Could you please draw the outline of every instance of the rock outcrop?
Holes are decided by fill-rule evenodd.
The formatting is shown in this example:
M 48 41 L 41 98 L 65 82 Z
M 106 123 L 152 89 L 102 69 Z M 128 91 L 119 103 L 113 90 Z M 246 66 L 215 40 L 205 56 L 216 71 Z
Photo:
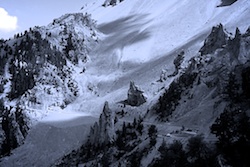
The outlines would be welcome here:
M 109 143 L 113 143 L 116 135 L 115 134 L 114 121 L 115 117 L 114 113 L 109 107 L 108 102 L 105 102 L 102 114 L 101 114 L 99 119 L 99 123 L 96 122 L 90 131 L 89 140 L 91 143 L 92 144 L 97 146 L 98 145 L 104 145 Z
M 203 109 L 202 113 L 207 116 L 211 113 L 214 113 L 209 117 L 213 118 L 220 115 L 218 113 L 224 109 L 218 110 L 218 106 L 224 108 L 226 103 L 239 103 L 238 105 L 242 105 L 239 102 L 243 103 L 249 99 L 250 95 L 249 83 L 250 85 L 250 52 L 249 50 L 250 34 L 248 29 L 245 34 L 241 34 L 238 28 L 236 29 L 234 37 L 223 32 L 222 24 L 216 28 L 213 28 L 213 30 L 209 37 L 205 41 L 205 43 L 201 50 L 201 54 L 189 60 L 189 65 L 185 70 L 178 78 L 174 80 L 160 97 L 158 103 L 150 110 L 158 115 L 159 120 L 165 121 L 177 118 L 188 113 L 195 112 L 200 110 L 200 106 L 195 104 L 207 103 L 208 98 L 204 98 L 204 95 L 210 96 L 214 100 L 211 106 Z M 189 117 L 189 122 L 192 118 L 194 123 L 200 119 Z M 204 122 L 198 122 L 195 124 L 200 124 Z M 209 124 L 203 126 L 209 127 Z M 201 90 L 203 91 L 196 91 Z
M 114 6 L 123 1 L 125 0 L 106 0 L 103 5 L 103 6 L 107 7 L 108 6 Z
M 228 47 L 227 45 L 228 51 L 229 52 L 231 57 L 233 57 L 237 59 L 239 56 L 240 48 L 241 34 L 239 29 L 237 28 L 236 27 L 235 36 L 234 38 L 229 40 L 228 43 Z
M 216 7 L 218 7 L 229 6 L 236 2 L 238 0 L 221 0 L 221 4 Z
M 200 50 L 201 55 L 211 54 L 212 53 L 219 48 L 221 48 L 225 45 L 227 40 L 226 41 L 227 36 L 224 31 L 223 29 L 223 25 L 221 24 L 220 24 L 217 26 L 212 28 L 212 30 L 210 34 L 205 41 L 203 46 Z
M 147 101 L 146 100 L 146 99 L 143 94 L 143 90 L 142 92 L 134 83 L 134 82 L 131 81 L 130 83 L 130 87 L 128 91 L 128 93 L 127 104 L 133 106 L 139 106 Z

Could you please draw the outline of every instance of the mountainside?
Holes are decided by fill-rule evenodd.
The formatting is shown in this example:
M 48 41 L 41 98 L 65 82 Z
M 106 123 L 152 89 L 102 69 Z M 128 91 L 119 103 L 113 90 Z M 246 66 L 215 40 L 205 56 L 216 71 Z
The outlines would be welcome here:
M 249 10 L 250 4 L 247 0 L 235 1 L 206 0 L 164 2 L 156 0 L 141 1 L 137 0 L 106 0 L 96 1 L 86 0 L 81 12 L 62 16 L 46 26 L 33 28 L 17 35 L 11 40 L 0 40 L 0 137 L 0 166 L 140 166 L 242 166 L 250 164 L 245 153 L 249 148 L 250 138 L 249 127 L 250 105 L 249 107 L 250 91 L 248 87 L 250 83 L 250 33 Z
M 249 105 L 249 89 L 245 86 L 249 84 L 250 55 L 249 52 L 250 28 L 242 36 L 237 28 L 234 37 L 225 33 L 221 24 L 212 29 L 211 33 L 205 41 L 198 55 L 190 59 L 188 64 L 174 81 L 169 86 L 145 115 L 133 108 L 125 107 L 121 109 L 117 108 L 110 110 L 105 102 L 104 110 L 99 119 L 99 125 L 95 124 L 89 134 L 88 141 L 79 148 L 66 156 L 56 165 L 59 166 L 74 166 L 78 164 L 89 166 L 94 166 L 101 164 L 104 166 L 164 166 L 166 162 L 170 165 L 179 166 L 217 166 L 229 163 L 234 166 L 239 166 L 249 164 L 245 152 L 249 147 L 250 132 L 248 129 L 250 124 L 249 117 L 250 112 Z M 216 138 L 214 135 L 219 136 L 218 147 L 222 152 L 228 150 L 229 154 L 217 152 L 213 149 Z M 179 149 L 179 151 L 165 155 L 163 148 L 167 151 L 169 149 Z M 103 115 L 112 115 L 106 112 L 112 113 L 115 112 L 119 119 L 114 117 L 103 118 Z M 223 143 L 221 131 L 228 134 L 224 134 L 230 144 Z M 195 148 L 200 150 L 190 155 L 190 152 Z M 173 75 L 169 75 L 166 80 L 158 82 L 166 82 Z M 133 113 L 136 115 L 133 120 L 129 115 Z M 232 118 L 236 120 L 230 120 L 230 113 L 235 114 Z M 230 156 L 242 156 L 242 158 L 236 158 Z M 110 137 L 103 137 L 105 132 Z M 225 123 L 226 127 L 218 128 Z M 211 43 L 215 39 L 218 41 Z M 243 123 L 239 120 L 247 121 Z M 243 144 L 245 148 L 240 148 Z M 221 155 L 226 156 L 221 159 Z M 140 114 L 144 115 L 143 119 Z M 199 143 L 203 145 L 199 147 Z M 102 124 L 103 121 L 107 123 Z
M 96 33 L 95 22 L 86 14 L 78 13 L 76 14 L 67 14 L 58 19 L 56 19 L 46 27 L 37 27 L 16 35 L 13 39 L 6 41 L 1 41 L 1 90 L 0 95 L 2 104 L 1 117 L 3 116 L 2 127 L 4 124 L 5 117 L 12 119 L 12 115 L 16 113 L 15 108 L 22 115 L 23 114 L 30 118 L 23 126 L 27 124 L 31 126 L 46 115 L 50 111 L 59 111 L 65 107 L 79 96 L 79 88 L 78 84 L 73 77 L 73 72 L 84 73 L 84 65 L 80 70 L 79 64 L 85 64 L 87 60 L 87 56 L 89 51 L 89 47 L 94 46 L 98 41 Z M 3 154 L 9 153 L 10 149 L 15 148 L 23 142 L 23 135 L 19 137 L 17 144 L 9 144 L 8 148 L 4 148 L 7 146 L 2 145 L 3 149 Z M 5 135 L 9 134 L 16 136 L 15 132 L 8 132 L 3 128 Z M 27 130 L 26 129 L 25 134 L 26 137 Z M 21 127 L 17 129 L 23 129 Z

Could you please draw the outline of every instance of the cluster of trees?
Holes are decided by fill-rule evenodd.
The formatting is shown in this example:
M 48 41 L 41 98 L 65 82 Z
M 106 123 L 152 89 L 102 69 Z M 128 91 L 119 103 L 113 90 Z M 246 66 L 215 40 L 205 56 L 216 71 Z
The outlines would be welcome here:
M 4 73 L 4 68 L 7 62 L 9 57 L 13 54 L 13 50 L 12 49 L 6 42 L 7 41 L 1 41 L 0 44 L 0 75 L 3 75 Z
M 1 122 L 0 131 L 3 131 L 3 138 L 0 145 L 0 157 L 3 156 L 10 154 L 11 151 L 21 145 L 28 133 L 29 128 L 27 124 L 28 119 L 24 113 L 23 115 L 23 110 L 17 107 L 18 108 L 12 108 L 8 109 L 4 107 L 2 100 L 0 100 L 0 116 Z
M 206 167 L 217 166 L 216 153 L 214 149 L 206 142 L 205 141 L 202 135 L 198 135 L 189 139 L 185 148 L 183 144 L 179 141 L 175 141 L 171 144 L 167 145 L 165 141 L 164 140 L 158 150 L 160 154 L 159 158 L 155 159 L 151 166 L 154 167 L 162 166 L 177 167 L 201 167 L 199 166 Z
M 13 74 L 11 80 L 11 90 L 8 95 L 9 99 L 12 100 L 19 97 L 25 93 L 28 89 L 32 89 L 33 88 L 35 84 L 34 75 L 31 70 L 21 69 L 11 68 L 11 73 Z M 13 65 L 12 67 L 14 67 Z
M 237 81 L 236 76 L 234 72 L 230 72 L 228 75 L 228 80 L 225 86 L 224 92 L 223 92 L 226 96 L 226 97 L 228 100 L 236 103 L 239 102 L 240 98 L 241 95 L 239 89 L 240 91 L 240 83 Z
M 47 40 L 42 38 L 40 32 L 31 30 L 30 32 L 25 31 L 24 35 L 16 35 L 13 44 L 6 42 L 1 44 L 0 50 L 1 56 L 0 55 L 1 60 L 1 64 L 0 74 L 3 74 L 4 69 L 8 62 L 9 67 L 9 71 L 8 71 L 11 75 L 11 90 L 8 96 L 11 100 L 19 97 L 23 94 L 29 89 L 33 88 L 35 84 L 35 76 L 39 75 L 39 72 L 42 68 L 45 63 L 48 62 L 54 65 L 61 70 L 66 63 L 65 57 L 58 51 L 54 48 L 52 48 Z
M 248 153 L 250 149 L 250 121 L 249 116 L 246 111 L 239 107 L 232 104 L 225 108 L 225 109 L 223 113 L 216 119 L 214 124 L 211 127 L 211 132 L 217 136 L 218 140 L 217 146 L 220 153 L 225 156 L 226 159 L 230 165 L 235 166 L 250 166 L 250 160 L 248 154 Z
M 63 53 L 69 61 L 70 60 L 73 64 L 77 65 L 80 58 L 82 61 L 86 61 L 87 57 L 88 50 L 85 43 L 86 42 L 90 40 L 85 37 L 84 35 L 82 39 L 80 39 L 78 38 L 79 34 L 78 34 L 73 31 L 72 32 L 67 24 L 68 23 L 60 23 L 60 26 L 63 26 L 63 31 L 58 34 L 63 37 L 61 39 L 60 45 L 63 46 Z M 91 37 L 94 38 L 96 37 L 95 28 L 95 21 L 91 19 L 91 15 L 90 15 L 87 13 L 85 13 L 85 15 L 78 13 L 79 14 L 74 14 L 75 20 L 76 21 L 80 24 L 81 23 L 85 26 L 89 28 L 91 31 Z M 48 37 L 52 36 L 51 35 L 51 33 L 47 33 Z M 69 16 L 70 14 L 69 15 L 65 15 L 65 17 Z M 60 22 L 58 20 L 54 22 Z
M 119 130 L 116 132 L 117 136 L 115 144 L 116 144 L 118 149 L 124 151 L 128 151 L 134 148 L 134 145 L 130 145 L 129 142 L 130 141 L 137 139 L 138 136 L 142 135 L 142 131 L 144 127 L 142 123 L 142 119 L 138 120 L 138 122 L 135 118 L 133 124 L 128 123 L 127 125 L 125 122 L 124 122 L 121 130 Z
M 171 83 L 169 87 L 159 99 L 158 102 L 155 112 L 159 115 L 159 120 L 160 118 L 163 122 L 164 121 L 168 120 L 168 116 L 172 115 L 172 113 L 175 109 L 178 104 L 179 104 L 179 100 L 181 99 L 181 96 L 184 91 L 189 89 L 193 84 L 197 76 L 197 73 L 190 73 L 192 74 L 188 74 L 182 75 L 175 81 Z
M 157 141 L 156 139 L 157 137 L 157 133 L 158 131 L 155 125 L 151 125 L 148 130 L 148 134 L 150 141 L 150 147 L 156 146 L 155 145 Z
M 225 110 L 215 121 L 211 128 L 211 132 L 217 136 L 218 140 L 216 144 L 206 142 L 201 134 L 190 138 L 185 145 L 180 141 L 175 141 L 171 144 L 167 144 L 164 140 L 158 149 L 160 156 L 154 159 L 150 166 L 155 167 L 153 166 L 194 167 L 198 167 L 202 166 L 207 167 L 224 165 L 241 166 L 250 166 L 250 161 L 247 153 L 250 148 L 250 126 L 249 115 L 237 106 L 228 106 Z M 89 141 L 79 149 L 64 157 L 64 159 L 57 166 L 81 163 L 85 163 L 92 162 L 93 164 L 101 164 L 104 166 L 109 166 L 116 161 L 123 162 L 123 160 L 127 160 L 127 166 L 140 166 L 142 158 L 147 155 L 150 149 L 154 147 L 157 142 L 157 129 L 155 125 L 152 125 L 147 128 L 148 140 L 149 145 L 139 146 L 142 141 L 141 135 L 146 132 L 141 119 L 137 120 L 135 119 L 133 123 L 123 123 L 122 128 L 116 131 L 117 137 L 115 142 L 104 145 L 91 145 Z
M 66 166 L 71 165 L 73 166 L 82 163 L 82 164 L 87 163 L 91 162 L 92 166 L 99 164 L 103 166 L 107 167 L 115 162 L 119 161 L 118 167 L 124 161 L 126 160 L 126 166 L 136 167 L 140 166 L 142 158 L 148 154 L 150 150 L 154 147 L 157 142 L 157 137 L 158 131 L 156 126 L 152 124 L 147 128 L 144 127 L 142 118 L 134 119 L 133 123 L 123 123 L 122 128 L 116 131 L 117 136 L 115 141 L 113 143 L 109 143 L 104 145 L 92 144 L 88 140 L 82 147 L 77 150 L 72 151 L 72 152 L 64 157 L 61 161 L 56 164 L 58 166 Z M 143 133 L 147 133 L 148 136 L 145 136 L 148 144 L 142 146 L 138 146 L 142 143 L 142 139 Z M 161 160 L 158 160 L 153 163 L 159 164 Z M 192 146 L 195 147 L 196 143 Z
M 244 111 L 240 108 L 234 105 L 229 105 L 219 117 L 215 121 L 211 127 L 211 133 L 216 135 L 219 140 L 215 144 L 207 143 L 201 135 L 196 136 L 189 139 L 185 147 L 180 141 L 175 141 L 171 144 L 167 145 L 164 140 L 158 150 L 160 154 L 160 157 L 154 160 L 152 166 L 187 167 L 199 167 L 201 166 L 206 167 L 225 165 L 230 165 L 234 167 L 245 167 L 250 166 L 250 161 L 248 153 L 250 149 L 250 121 L 249 116 L 246 111 Z
M 211 133 L 216 135 L 218 139 L 216 145 L 211 145 L 203 140 L 202 136 L 197 136 L 189 139 L 185 149 L 181 142 L 175 141 L 173 144 L 167 145 L 164 141 L 158 151 L 160 152 L 160 158 L 155 160 L 152 166 L 215 166 L 219 166 L 224 163 L 224 165 L 229 165 L 237 167 L 239 166 L 243 167 L 250 166 L 250 160 L 248 156 L 248 153 L 250 149 L 250 130 L 249 107 L 250 91 L 249 87 L 250 83 L 250 67 L 246 64 L 243 66 L 238 66 L 235 70 L 228 73 L 228 79 L 224 86 L 224 93 L 226 100 L 229 104 L 222 113 L 211 126 Z M 182 82 L 173 82 L 168 89 L 159 100 L 160 106 L 157 111 L 161 117 L 166 117 L 172 114 L 172 112 L 178 104 L 178 100 L 180 99 L 183 88 L 188 87 L 192 82 L 192 77 L 182 78 L 182 75 L 180 79 L 184 84 L 176 84 Z
M 78 64 L 78 58 L 74 51 L 76 49 L 74 43 L 74 42 L 72 38 L 73 37 L 72 34 L 73 33 L 69 33 L 68 37 L 66 39 L 66 44 L 63 50 L 64 52 L 64 53 L 69 60 L 75 64 Z
M 250 86 L 249 88 L 250 82 L 250 67 L 247 67 L 243 69 L 241 74 L 242 80 L 242 85 L 243 95 L 245 98 L 246 99 L 250 99 Z

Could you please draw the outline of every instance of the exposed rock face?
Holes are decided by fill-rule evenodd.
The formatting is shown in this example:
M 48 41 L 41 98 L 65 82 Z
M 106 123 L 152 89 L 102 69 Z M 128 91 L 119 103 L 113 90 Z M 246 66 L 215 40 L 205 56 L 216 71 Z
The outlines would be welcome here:
M 221 4 L 217 7 L 229 6 L 236 2 L 238 0 L 221 0 Z
M 238 58 L 239 54 L 240 48 L 241 34 L 239 29 L 237 28 L 236 27 L 235 35 L 236 36 L 232 39 L 228 41 L 228 50 L 231 55 L 232 56 L 236 58 Z
M 103 145 L 114 142 L 114 140 L 116 136 L 115 134 L 114 121 L 115 116 L 113 111 L 109 108 L 108 102 L 105 102 L 105 103 L 102 114 L 101 114 L 99 119 L 99 123 L 96 122 L 92 128 L 91 128 L 89 137 L 90 141 L 93 145 Z
M 111 6 L 109 5 L 114 6 L 120 2 L 125 1 L 123 0 L 106 0 L 103 5 L 103 6 L 107 7 L 105 6 Z
M 217 26 L 212 28 L 212 30 L 210 34 L 207 38 L 204 43 L 204 45 L 200 50 L 201 55 L 211 54 L 212 53 L 219 48 L 221 48 L 226 44 L 226 40 L 227 36 L 224 31 L 223 29 L 223 25 L 221 24 L 220 24 Z
M 184 54 L 185 54 L 183 50 L 182 52 L 180 52 L 174 60 L 174 62 L 173 62 L 175 66 L 175 72 L 174 70 L 173 74 L 172 74 L 167 77 L 172 77 L 177 75 L 178 74 L 180 69 L 181 69 L 181 65 L 184 60 Z
M 130 87 L 128 91 L 128 95 L 127 104 L 133 106 L 139 106 L 144 103 L 146 102 L 146 98 L 144 96 L 142 91 L 136 86 L 135 86 L 134 82 L 131 81 L 130 83 Z
M 250 26 L 246 31 L 246 33 L 242 36 L 247 37 L 245 36 L 250 36 Z
M 199 104 L 203 103 L 208 103 L 208 96 L 213 100 L 213 105 L 203 108 L 201 113 L 205 114 L 199 118 L 208 117 L 211 112 L 210 119 L 220 115 L 218 113 L 224 109 L 226 103 L 238 103 L 237 105 L 241 105 L 239 102 L 243 103 L 249 100 L 250 96 L 250 91 L 249 87 L 250 81 L 250 50 L 250 34 L 248 29 L 246 33 L 242 35 L 237 27 L 234 37 L 227 38 L 226 32 L 219 32 L 223 30 L 221 26 L 214 28 L 201 50 L 202 54 L 195 57 L 189 60 L 189 65 L 181 75 L 173 82 L 170 85 L 159 99 L 158 104 L 154 106 L 151 110 L 157 114 L 159 119 L 163 121 L 178 118 L 184 115 L 194 112 L 201 110 Z M 209 128 L 209 124 L 206 125 L 201 122 L 195 122 L 201 119 L 194 119 L 188 116 L 187 122 L 191 120 L 202 126 Z M 218 40 L 213 39 L 218 36 Z M 204 98 L 204 94 L 208 95 Z M 217 107 L 221 107 L 219 111 Z

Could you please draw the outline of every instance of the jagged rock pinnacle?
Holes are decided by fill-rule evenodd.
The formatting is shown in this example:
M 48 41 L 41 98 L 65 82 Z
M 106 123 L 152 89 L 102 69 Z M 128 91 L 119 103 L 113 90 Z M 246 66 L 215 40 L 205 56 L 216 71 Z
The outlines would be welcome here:
M 201 55 L 204 55 L 213 53 L 216 49 L 221 48 L 226 44 L 226 37 L 227 37 L 223 29 L 223 25 L 221 24 L 220 24 L 217 26 L 212 28 L 212 30 L 210 34 L 206 40 L 205 41 L 203 46 L 200 50 Z
M 132 106 L 139 106 L 144 103 L 146 102 L 146 98 L 144 97 L 143 93 L 139 88 L 135 86 L 134 82 L 131 81 L 130 83 L 130 87 L 128 91 L 128 96 L 127 103 Z

